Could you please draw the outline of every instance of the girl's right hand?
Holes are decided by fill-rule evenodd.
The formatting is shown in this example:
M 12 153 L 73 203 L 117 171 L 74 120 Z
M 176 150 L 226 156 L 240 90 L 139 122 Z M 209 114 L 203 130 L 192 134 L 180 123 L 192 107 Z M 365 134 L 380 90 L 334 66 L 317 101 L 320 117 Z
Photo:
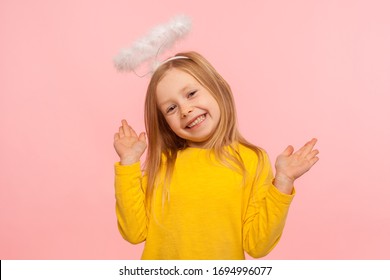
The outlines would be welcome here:
M 120 158 L 121 165 L 130 165 L 135 163 L 139 161 L 147 146 L 146 138 L 146 134 L 144 132 L 137 136 L 136 132 L 128 125 L 126 120 L 122 120 L 122 125 L 119 129 L 119 132 L 114 134 L 114 147 L 116 151 Z

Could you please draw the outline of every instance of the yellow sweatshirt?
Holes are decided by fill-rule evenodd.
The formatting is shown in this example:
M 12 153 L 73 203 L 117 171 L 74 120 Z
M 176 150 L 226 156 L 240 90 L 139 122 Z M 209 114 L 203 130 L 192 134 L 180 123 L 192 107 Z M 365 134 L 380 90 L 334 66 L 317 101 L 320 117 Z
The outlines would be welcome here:
M 258 160 L 256 154 L 245 146 L 239 145 L 239 152 L 244 162 L 248 175 L 244 186 L 241 174 L 217 162 L 211 152 L 211 158 L 209 150 L 197 148 L 188 148 L 178 153 L 171 184 L 169 191 L 169 201 L 162 206 L 162 187 L 158 187 L 154 201 L 152 215 L 148 218 L 144 205 L 146 180 L 142 175 L 139 162 L 129 166 L 122 166 L 118 163 L 115 164 L 115 181 L 116 211 L 119 230 L 124 239 L 134 244 L 146 241 L 143 253 L 142 259 L 245 259 L 244 250 L 253 257 L 258 258 L 266 255 L 273 249 L 280 239 L 285 223 L 289 207 L 294 195 L 282 194 L 273 184 L 273 173 L 267 154 L 263 151 L 263 159 L 261 163 L 261 175 L 259 181 L 254 185 L 254 177 Z

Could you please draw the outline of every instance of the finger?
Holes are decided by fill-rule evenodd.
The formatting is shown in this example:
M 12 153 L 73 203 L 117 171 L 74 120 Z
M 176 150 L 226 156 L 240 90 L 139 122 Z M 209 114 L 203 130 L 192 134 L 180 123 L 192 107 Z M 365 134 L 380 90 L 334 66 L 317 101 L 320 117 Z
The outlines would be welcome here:
M 314 150 L 310 152 L 307 156 L 308 160 L 309 159 L 313 158 L 319 154 L 319 151 L 318 150 Z
M 114 136 L 114 141 L 120 140 L 118 139 L 120 138 L 118 133 L 115 133 Z
M 136 133 L 132 127 L 130 126 L 128 126 L 129 131 L 131 136 L 134 137 L 138 137 Z
M 146 143 L 146 132 L 145 134 L 144 132 L 140 134 L 138 139 L 140 140 L 138 141 L 141 141 L 145 143 Z
M 317 157 L 315 157 L 310 160 L 310 167 L 311 165 L 310 169 L 317 161 L 318 163 L 319 158 Z
M 125 136 L 130 136 L 131 134 L 130 128 L 126 120 L 124 119 L 121 121 L 123 130 Z
M 312 151 L 312 150 L 314 146 L 317 142 L 317 140 L 318 139 L 314 138 L 308 142 L 295 153 L 299 155 L 305 156 Z
M 129 126 L 126 120 L 122 120 L 122 125 L 124 132 L 125 136 L 128 136 L 137 137 L 137 135 L 135 131 L 134 131 L 130 125 Z
M 128 125 L 127 120 L 126 119 L 123 119 L 121 120 L 122 126 Z
M 122 126 L 120 127 L 119 128 L 119 134 L 120 138 L 124 137 L 125 135 L 124 131 Z
M 282 155 L 286 156 L 290 156 L 294 151 L 294 149 L 290 144 L 282 153 Z

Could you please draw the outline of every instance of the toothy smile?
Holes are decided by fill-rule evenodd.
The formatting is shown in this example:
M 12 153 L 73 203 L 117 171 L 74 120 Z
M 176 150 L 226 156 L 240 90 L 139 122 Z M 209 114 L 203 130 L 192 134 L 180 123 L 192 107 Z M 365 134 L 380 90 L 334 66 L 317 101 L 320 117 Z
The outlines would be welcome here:
M 202 115 L 198 117 L 193 121 L 186 126 L 187 128 L 191 128 L 205 120 L 206 116 L 204 115 L 206 114 Z

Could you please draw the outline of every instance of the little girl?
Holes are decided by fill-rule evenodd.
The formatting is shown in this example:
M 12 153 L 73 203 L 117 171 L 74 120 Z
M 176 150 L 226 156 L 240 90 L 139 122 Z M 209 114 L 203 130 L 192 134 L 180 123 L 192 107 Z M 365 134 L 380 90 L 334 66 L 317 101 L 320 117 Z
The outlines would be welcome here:
M 289 207 L 295 193 L 293 186 L 295 180 L 309 170 L 318 160 L 318 150 L 313 150 L 316 139 L 310 141 L 295 153 L 293 147 L 289 146 L 276 158 L 276 173 L 274 178 L 269 159 L 265 151 L 250 143 L 241 136 L 237 128 L 236 113 L 232 94 L 229 86 L 206 59 L 194 52 L 178 54 L 162 63 L 154 73 L 148 86 L 145 104 L 145 117 L 146 133 L 137 134 L 124 119 L 114 138 L 114 147 L 121 160 L 115 166 L 115 181 L 116 211 L 119 230 L 124 239 L 134 244 L 145 241 L 142 259 L 245 259 L 244 251 L 255 258 L 267 255 L 279 241 L 284 227 Z M 148 146 L 144 173 L 141 172 L 140 158 Z

